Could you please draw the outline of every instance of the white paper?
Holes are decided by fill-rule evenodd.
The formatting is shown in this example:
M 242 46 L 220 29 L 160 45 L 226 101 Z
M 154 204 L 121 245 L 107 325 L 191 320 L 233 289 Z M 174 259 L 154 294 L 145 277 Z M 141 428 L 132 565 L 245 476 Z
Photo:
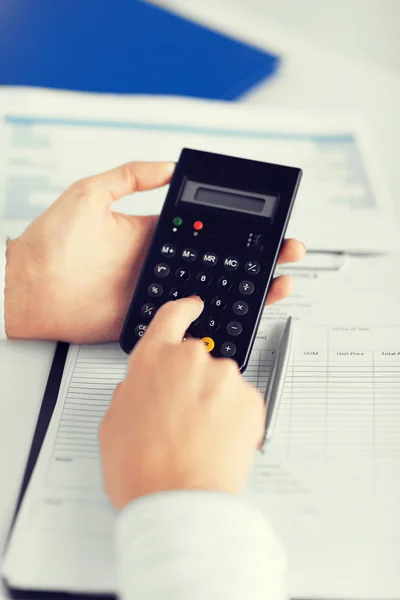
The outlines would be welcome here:
M 289 588 L 291 597 L 304 598 L 385 600 L 397 599 L 400 594 L 400 573 L 397 566 L 400 553 L 400 369 L 400 281 L 392 275 L 398 271 L 399 257 L 355 260 L 341 272 L 297 271 L 295 296 L 276 306 L 267 308 L 245 377 L 264 391 L 282 323 L 288 313 L 293 314 L 295 325 L 293 348 L 275 433 L 266 453 L 257 455 L 248 490 L 249 500 L 263 509 L 284 541 L 289 560 Z M 97 435 L 97 427 L 112 395 L 113 389 L 125 373 L 126 357 L 115 343 L 93 347 L 83 346 L 70 349 L 58 402 L 5 558 L 4 572 L 10 582 L 17 586 L 31 588 L 111 592 L 116 588 L 111 536 L 115 516 L 103 494 Z
M 398 230 L 391 203 L 380 179 L 366 134 L 361 125 L 349 119 L 320 119 L 314 115 L 270 112 L 233 104 L 168 98 L 136 97 L 127 98 L 38 90 L 16 90 L 11 88 L 0 91 L 0 113 L 4 142 L 0 159 L 2 178 L 0 193 L 0 230 L 11 235 L 16 234 L 47 207 L 74 180 L 132 160 L 177 160 L 182 147 L 188 147 L 303 168 L 304 173 L 288 233 L 302 239 L 308 248 L 359 252 L 388 251 L 397 246 Z M 141 214 L 158 213 L 165 197 L 164 189 L 144 193 L 133 199 L 128 197 L 115 205 L 118 210 Z

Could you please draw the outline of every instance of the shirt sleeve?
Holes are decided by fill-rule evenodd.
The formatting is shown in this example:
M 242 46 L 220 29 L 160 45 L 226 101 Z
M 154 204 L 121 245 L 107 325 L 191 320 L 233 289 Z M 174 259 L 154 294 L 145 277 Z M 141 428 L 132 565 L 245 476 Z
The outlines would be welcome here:
M 117 518 L 116 533 L 116 555 L 120 595 L 123 600 L 138 598 L 142 600 L 222 600 L 283 600 L 287 598 L 285 579 L 286 566 L 282 547 L 273 530 L 262 513 L 235 497 L 214 492 L 202 491 L 178 491 L 152 495 L 136 500 L 126 507 Z
M 5 326 L 5 281 L 6 261 L 7 239 L 0 235 L 0 340 L 7 338 Z

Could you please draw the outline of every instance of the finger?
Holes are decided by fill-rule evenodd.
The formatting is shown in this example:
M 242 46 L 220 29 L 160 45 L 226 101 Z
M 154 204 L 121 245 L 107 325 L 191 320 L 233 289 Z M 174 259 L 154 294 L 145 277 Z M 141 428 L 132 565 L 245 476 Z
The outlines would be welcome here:
M 287 263 L 300 261 L 304 256 L 306 252 L 306 249 L 303 243 L 295 239 L 287 239 L 283 244 L 280 252 L 278 260 L 278 264 L 283 264 Z
M 90 192 L 100 189 L 107 190 L 109 197 L 109 201 L 112 202 L 124 196 L 135 192 L 148 190 L 163 186 L 169 182 L 176 164 L 169 162 L 155 162 L 151 163 L 141 162 L 131 162 L 111 170 L 85 179 L 78 183 L 84 188 L 85 192 Z
M 291 294 L 294 288 L 294 283 L 293 278 L 287 275 L 281 275 L 283 276 L 276 277 L 273 281 L 267 296 L 266 305 L 269 305 L 282 300 Z
M 199 297 L 190 297 L 174 301 L 168 302 L 159 309 L 147 329 L 146 334 L 143 338 L 143 344 L 153 343 L 160 344 L 168 343 L 177 344 L 181 343 L 186 332 L 192 322 L 199 317 L 205 305 Z

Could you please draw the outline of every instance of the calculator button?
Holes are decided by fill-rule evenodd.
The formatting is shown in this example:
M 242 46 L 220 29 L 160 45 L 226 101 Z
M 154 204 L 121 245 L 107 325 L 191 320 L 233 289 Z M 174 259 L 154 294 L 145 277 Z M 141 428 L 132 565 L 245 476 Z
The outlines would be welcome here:
M 135 335 L 140 338 L 141 337 L 143 336 L 147 328 L 147 325 L 145 324 L 140 324 L 136 326 L 135 331 Z
M 163 256 L 172 257 L 174 256 L 176 251 L 175 246 L 174 246 L 170 244 L 163 244 L 161 248 L 161 253 Z
M 186 262 L 194 262 L 197 257 L 197 251 L 194 249 L 190 248 L 186 248 L 182 251 L 181 255 L 182 259 Z
M 247 274 L 252 275 L 258 274 L 260 270 L 260 264 L 256 261 L 248 261 L 245 265 L 245 270 Z
M 227 328 L 226 328 L 229 335 L 233 336 L 237 336 L 241 334 L 243 329 L 243 328 L 240 322 L 236 321 L 231 321 L 233 322 L 228 323 Z
M 203 259 L 204 264 L 208 265 L 209 266 L 214 266 L 217 264 L 218 260 L 218 256 L 214 253 L 210 252 L 206 252 L 203 256 L 202 261 Z
M 224 276 L 222 276 L 218 281 L 218 285 L 223 289 L 228 290 L 232 288 L 233 283 L 231 280 Z
M 161 285 L 161 284 L 156 283 L 152 283 L 148 288 L 148 293 L 150 296 L 154 298 L 159 297 L 161 296 L 163 292 L 163 288 Z
M 185 281 L 189 279 L 190 278 L 190 274 L 189 270 L 183 267 L 176 269 L 176 277 L 181 280 Z
M 231 271 L 235 270 L 238 268 L 239 264 L 239 262 L 237 258 L 233 257 L 228 257 L 224 259 L 224 266 L 226 270 Z
M 215 343 L 213 339 L 209 337 L 203 337 L 202 340 L 208 352 L 211 352 L 215 346 Z
M 207 329 L 211 331 L 216 331 L 220 328 L 220 324 L 214 317 L 210 317 L 207 321 Z
M 197 276 L 197 281 L 202 285 L 208 285 L 211 281 L 212 280 L 211 276 L 205 273 L 199 273 Z
M 226 301 L 223 299 L 217 296 L 218 297 L 214 297 L 211 303 L 212 306 L 219 310 L 224 310 L 226 306 Z
M 164 263 L 160 263 L 155 266 L 154 271 L 155 275 L 160 278 L 164 278 L 169 275 L 170 270 L 169 266 Z
M 239 292 L 244 295 L 250 295 L 254 292 L 255 286 L 251 281 L 242 281 L 239 285 Z
M 227 357 L 231 357 L 235 355 L 236 351 L 236 347 L 234 343 L 230 342 L 224 342 L 221 347 L 220 349 L 222 356 Z
M 169 298 L 173 300 L 174 300 L 178 299 L 182 297 L 182 295 L 179 289 L 177 288 L 173 288 L 169 291 L 168 296 Z
M 146 303 L 142 306 L 141 310 L 141 314 L 146 317 L 148 318 L 152 318 L 154 314 L 155 310 L 155 305 L 151 303 Z
M 243 315 L 247 314 L 249 308 L 246 302 L 242 301 L 236 301 L 233 305 L 232 309 L 235 314 L 239 316 L 243 316 Z

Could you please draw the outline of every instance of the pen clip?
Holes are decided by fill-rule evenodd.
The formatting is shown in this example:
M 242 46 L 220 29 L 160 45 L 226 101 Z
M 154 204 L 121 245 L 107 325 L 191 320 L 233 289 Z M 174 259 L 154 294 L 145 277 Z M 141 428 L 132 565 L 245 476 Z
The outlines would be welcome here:
M 263 454 L 266 443 L 268 440 L 268 435 L 273 429 L 274 424 L 277 417 L 279 405 L 287 370 L 291 348 L 292 332 L 292 318 L 289 317 L 280 337 L 276 350 L 276 355 L 269 376 L 264 396 L 265 406 L 266 411 L 265 416 L 264 438 L 262 443 L 258 448 Z M 276 381 L 277 375 L 279 379 Z

